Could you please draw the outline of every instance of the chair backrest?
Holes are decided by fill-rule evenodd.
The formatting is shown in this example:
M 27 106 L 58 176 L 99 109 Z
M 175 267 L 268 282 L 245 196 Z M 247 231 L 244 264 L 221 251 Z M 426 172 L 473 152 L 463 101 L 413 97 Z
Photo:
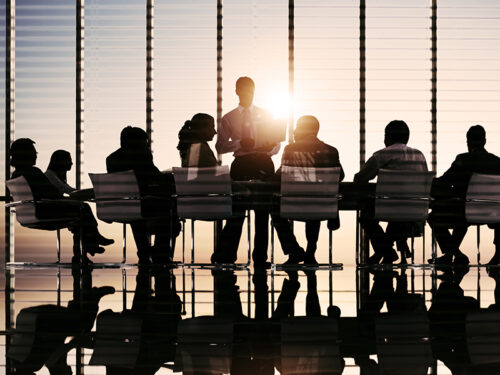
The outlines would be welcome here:
M 338 217 L 338 202 L 339 198 L 338 194 L 339 188 L 340 168 L 323 168 L 282 166 L 281 171 L 281 188 L 280 211 L 281 217 L 296 220 L 319 220 L 334 219 Z
M 500 312 L 493 310 L 481 310 L 474 312 L 467 313 L 465 328 L 466 328 L 466 335 L 467 347 L 471 362 L 475 365 L 500 364 Z
M 124 172 L 119 172 L 103 174 L 96 174 L 88 173 L 93 185 L 96 201 L 97 215 L 100 220 L 106 221 L 127 222 L 142 219 L 140 192 L 136 176 L 133 171 L 126 171 Z
M 205 220 L 211 220 L 226 219 L 232 217 L 232 193 L 231 180 L 228 166 L 218 166 L 214 167 L 206 167 L 202 168 L 192 167 L 185 168 L 175 167 L 173 169 L 177 198 L 177 213 L 179 217 L 184 219 Z
M 376 186 L 375 211 L 375 218 L 379 220 L 397 222 L 422 222 L 427 219 L 429 207 L 431 187 L 435 172 L 426 172 L 403 170 L 392 170 L 380 169 Z
M 21 176 L 7 181 L 5 182 L 15 202 L 26 202 L 16 206 L 15 210 L 16 212 L 16 217 L 18 221 L 21 225 L 28 225 L 37 223 L 39 221 L 36 216 L 36 210 L 33 193 L 25 177 Z
M 471 177 L 467 190 L 465 208 L 466 218 L 469 223 L 485 224 L 494 223 L 500 223 L 500 175 L 491 175 L 474 173 Z

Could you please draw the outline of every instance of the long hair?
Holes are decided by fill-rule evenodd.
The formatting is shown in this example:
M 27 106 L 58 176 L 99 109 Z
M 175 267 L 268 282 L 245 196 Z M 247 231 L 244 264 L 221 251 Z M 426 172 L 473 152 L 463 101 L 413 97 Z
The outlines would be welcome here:
M 196 113 L 191 120 L 186 121 L 178 134 L 179 140 L 177 147 L 182 158 L 186 157 L 189 146 L 194 143 L 199 143 L 209 141 L 214 137 L 214 119 L 212 116 L 205 113 Z
M 71 157 L 70 153 L 65 150 L 57 150 L 52 153 L 49 164 L 47 169 L 52 171 L 56 173 L 56 174 L 62 181 L 67 182 L 67 162 Z

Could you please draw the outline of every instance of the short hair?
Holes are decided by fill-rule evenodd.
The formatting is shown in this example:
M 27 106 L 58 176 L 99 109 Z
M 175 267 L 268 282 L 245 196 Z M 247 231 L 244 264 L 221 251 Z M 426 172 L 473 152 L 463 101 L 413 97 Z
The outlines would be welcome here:
M 33 160 L 33 151 L 37 152 L 34 147 L 35 142 L 28 138 L 19 138 L 12 143 L 10 148 L 10 152 L 11 160 L 10 164 L 15 167 L 26 165 L 34 165 L 35 160 Z
M 402 143 L 406 144 L 409 139 L 409 134 L 410 134 L 408 125 L 404 121 L 400 120 L 394 120 L 388 123 L 385 129 L 385 134 L 386 140 L 390 143 Z
M 129 147 L 133 147 L 145 142 L 147 139 L 147 133 L 142 129 L 138 127 L 127 126 L 121 131 L 120 138 L 120 145 L 125 148 Z
M 255 88 L 255 84 L 253 80 L 249 77 L 244 76 L 237 79 L 236 84 L 236 90 L 244 89 L 250 87 L 254 89 Z
M 319 126 L 320 126 L 319 122 L 317 118 L 311 115 L 306 115 L 301 117 L 297 120 L 297 124 L 295 132 L 299 133 L 303 135 L 311 134 L 312 135 L 317 135 L 319 131 Z
M 475 126 L 471 126 L 467 132 L 467 142 L 475 144 L 484 145 L 486 141 L 486 133 L 484 128 L 480 125 L 473 125 Z

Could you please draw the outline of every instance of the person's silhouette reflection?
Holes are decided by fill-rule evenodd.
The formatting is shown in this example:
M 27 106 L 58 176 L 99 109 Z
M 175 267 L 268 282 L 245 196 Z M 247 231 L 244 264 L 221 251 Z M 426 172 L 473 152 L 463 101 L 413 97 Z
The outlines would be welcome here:
M 437 290 L 433 292 L 432 302 L 429 313 L 431 332 L 433 337 L 432 344 L 433 355 L 436 359 L 440 360 L 451 370 L 453 374 L 461 374 L 467 367 L 469 362 L 466 343 L 465 320 L 468 312 L 479 310 L 479 302 L 474 298 L 466 295 L 460 285 L 464 277 L 469 271 L 468 267 L 446 268 L 443 274 L 438 277 L 442 280 Z
M 177 331 L 177 326 L 181 318 L 181 301 L 176 291 L 175 284 L 175 277 L 170 269 L 159 267 L 149 268 L 139 266 L 132 308 L 116 314 L 109 309 L 99 314 L 97 328 L 95 353 L 97 358 L 91 360 L 91 364 L 106 365 L 107 375 L 118 374 L 155 374 L 165 362 L 175 361 L 175 339 Z M 122 349 L 123 354 L 117 356 L 117 349 Z M 154 290 L 150 287 L 154 277 Z M 138 346 L 133 346 L 138 342 Z
M 76 267 L 72 269 L 73 283 L 73 299 L 69 301 L 67 307 L 49 304 L 29 307 L 21 310 L 16 318 L 16 329 L 12 338 L 11 347 L 7 354 L 7 358 L 11 359 L 17 374 L 32 374 L 46 365 L 51 375 L 58 374 L 72 374 L 71 369 L 66 363 L 68 351 L 78 345 L 83 346 L 90 340 L 87 336 L 93 326 L 98 310 L 99 300 L 106 295 L 114 293 L 114 288 L 108 286 L 98 287 L 92 287 L 92 268 L 86 267 L 81 269 Z M 73 340 L 65 344 L 66 338 L 72 336 Z

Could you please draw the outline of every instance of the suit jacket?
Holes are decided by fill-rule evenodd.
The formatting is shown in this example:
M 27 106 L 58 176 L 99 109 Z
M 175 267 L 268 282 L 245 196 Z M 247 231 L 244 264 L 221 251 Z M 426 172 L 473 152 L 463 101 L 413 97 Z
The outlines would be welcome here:
M 133 170 L 136 175 L 141 193 L 142 194 L 147 194 L 151 190 L 151 186 L 158 185 L 162 174 L 154 164 L 152 154 L 149 150 L 131 150 L 120 148 L 106 158 L 106 164 L 108 173 L 120 172 L 124 171 Z
M 450 190 L 454 196 L 465 198 L 469 181 L 473 173 L 491 174 L 500 175 L 500 158 L 497 156 L 488 152 L 484 148 L 476 150 L 458 155 L 455 160 L 447 171 L 440 178 L 436 179 L 435 184 L 439 185 L 440 189 Z
M 30 166 L 28 167 L 18 168 L 12 173 L 12 178 L 15 178 L 21 176 L 25 177 L 32 191 L 35 200 L 46 199 L 58 199 L 63 198 L 63 194 L 59 192 L 57 188 L 53 185 L 51 183 L 44 173 L 38 168 L 34 166 Z
M 321 141 L 316 137 L 309 137 L 311 138 L 302 139 L 286 146 L 282 158 L 282 165 L 298 167 L 314 167 L 318 168 L 337 167 L 341 167 L 340 180 L 342 181 L 344 177 L 344 172 L 339 160 L 339 154 L 336 148 Z
M 182 167 L 210 167 L 217 166 L 217 160 L 215 156 L 207 142 L 201 142 L 197 143 L 193 143 L 188 146 L 185 152 L 181 153 L 181 157 Z

